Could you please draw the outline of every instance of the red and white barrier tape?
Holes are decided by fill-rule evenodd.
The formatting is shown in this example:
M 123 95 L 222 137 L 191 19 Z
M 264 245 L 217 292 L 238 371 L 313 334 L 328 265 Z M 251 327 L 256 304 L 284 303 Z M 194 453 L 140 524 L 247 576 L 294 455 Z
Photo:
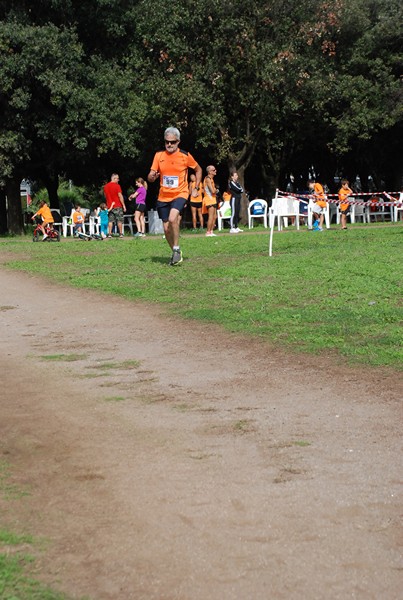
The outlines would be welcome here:
M 395 206 L 399 207 L 403 206 L 403 202 L 392 196 L 392 194 L 400 194 L 397 192 L 390 192 L 392 193 L 385 192 L 377 193 L 358 193 L 349 195 L 345 200 L 341 201 L 338 198 L 338 194 L 325 194 L 324 200 L 329 203 L 336 204 L 345 203 L 364 206 Z M 291 197 L 302 201 L 308 204 L 307 200 L 311 200 L 316 201 L 321 199 L 312 194 L 298 194 L 286 192 L 278 190 L 277 197 L 280 198 Z M 355 197 L 366 196 L 370 196 L 373 198 L 377 198 L 383 195 L 390 199 L 389 201 L 371 201 L 373 200 L 366 201 L 354 200 Z

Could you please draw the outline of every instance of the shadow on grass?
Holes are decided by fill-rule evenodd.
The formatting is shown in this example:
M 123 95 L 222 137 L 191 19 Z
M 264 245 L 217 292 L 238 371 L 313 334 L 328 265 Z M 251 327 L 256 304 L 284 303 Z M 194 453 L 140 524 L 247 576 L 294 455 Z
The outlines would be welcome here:
M 140 262 L 145 262 L 143 263 L 149 262 L 163 264 L 169 266 L 170 256 L 169 258 L 169 255 L 165 257 L 153 256 L 154 257 L 140 259 L 139 263 Z

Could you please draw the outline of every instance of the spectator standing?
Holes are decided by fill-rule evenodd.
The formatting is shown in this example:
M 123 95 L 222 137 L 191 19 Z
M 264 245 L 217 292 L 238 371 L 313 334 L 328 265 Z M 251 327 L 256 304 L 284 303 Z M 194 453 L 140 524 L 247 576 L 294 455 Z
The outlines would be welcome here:
M 147 184 L 144 179 L 140 178 L 136 179 L 135 183 L 137 187 L 137 191 L 130 195 L 128 199 L 135 199 L 136 203 L 135 206 L 134 219 L 137 229 L 135 237 L 145 237 L 145 214 L 146 208 Z
M 112 238 L 112 229 L 114 224 L 116 224 L 119 233 L 119 237 L 123 239 L 123 227 L 124 213 L 126 210 L 124 199 L 121 188 L 119 184 L 119 175 L 115 173 L 112 173 L 110 182 L 104 186 L 104 193 L 108 210 L 108 238 Z
M 106 238 L 108 234 L 108 221 L 109 223 L 108 215 L 108 211 L 106 203 L 101 203 L 99 207 L 96 212 L 96 216 L 100 217 L 99 218 L 100 224 L 100 233 L 102 238 Z
M 192 197 L 196 197 L 199 189 L 202 173 L 202 169 L 191 154 L 179 148 L 180 140 L 180 131 L 176 128 L 170 127 L 165 130 L 164 135 L 165 150 L 155 154 L 148 177 L 148 182 L 154 182 L 158 177 L 160 181 L 160 187 L 157 204 L 157 210 L 160 218 L 163 222 L 165 237 L 172 251 L 172 255 L 169 265 L 175 266 L 181 263 L 183 259 L 179 243 L 180 214 L 186 203 L 188 195 L 188 168 L 194 169 L 196 178 L 196 185 L 192 192 Z
M 202 212 L 203 196 L 203 186 L 200 182 L 199 186 L 196 185 L 196 176 L 193 174 L 190 175 L 189 192 L 189 197 L 192 219 L 192 226 L 194 231 L 198 230 L 197 229 L 197 219 L 200 225 L 200 230 L 202 231 L 204 227 L 204 221 Z M 195 188 L 197 192 L 197 197 L 192 193 Z
M 350 205 L 348 201 L 347 203 L 347 199 L 353 192 L 349 186 L 349 181 L 346 179 L 342 179 L 341 183 L 341 187 L 338 193 L 339 201 L 340 203 L 339 208 L 341 215 L 341 230 L 347 230 L 347 216 L 350 211 Z
M 207 211 L 207 228 L 206 237 L 215 237 L 216 235 L 213 230 L 215 225 L 217 212 L 217 191 L 214 180 L 214 176 L 216 175 L 216 168 L 213 166 L 208 166 L 206 170 L 207 175 L 206 176 L 203 183 L 204 193 L 204 204 Z
M 314 179 L 310 179 L 308 182 L 308 186 L 310 193 L 314 195 L 314 208 L 313 212 L 314 218 L 313 229 L 316 231 L 323 231 L 324 211 L 327 207 L 327 203 L 325 197 L 323 186 Z
M 231 209 L 230 233 L 235 234 L 244 231 L 238 227 L 240 217 L 241 199 L 244 189 L 240 184 L 238 180 L 238 174 L 235 170 L 230 176 L 229 183 L 229 190 L 231 194 L 231 201 L 230 199 Z

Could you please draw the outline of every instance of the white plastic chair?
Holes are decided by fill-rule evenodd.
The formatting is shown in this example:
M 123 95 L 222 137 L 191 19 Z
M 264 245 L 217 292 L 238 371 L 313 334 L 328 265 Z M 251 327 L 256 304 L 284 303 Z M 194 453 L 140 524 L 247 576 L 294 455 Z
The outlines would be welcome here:
M 403 213 L 403 206 L 394 206 L 392 207 L 391 208 L 391 213 L 393 216 L 393 221 L 396 222 L 398 221 L 398 215 L 399 211 Z M 399 195 L 399 202 L 402 203 L 403 203 L 403 193 L 402 191 Z
M 96 215 L 93 215 L 89 217 L 89 234 L 92 235 L 96 234 L 99 235 L 100 233 L 100 217 Z
M 276 196 L 272 201 L 269 214 L 270 218 L 270 228 L 274 227 L 276 218 L 277 218 L 278 230 L 282 230 L 283 226 L 288 227 L 288 218 L 292 217 L 298 231 L 299 229 L 299 220 L 300 216 L 299 211 L 299 200 L 294 197 Z
M 357 205 L 353 204 L 351 207 L 351 223 L 354 223 L 360 219 L 362 219 L 363 224 L 364 223 L 369 222 L 368 207 L 364 205 Z
M 72 220 L 72 216 L 75 211 L 75 209 L 73 208 L 70 216 L 64 216 L 62 221 L 62 225 L 63 237 L 67 237 L 68 228 L 70 228 L 70 235 L 73 236 L 74 234 L 74 224 Z M 86 208 L 81 208 L 81 211 L 84 216 L 84 220 L 89 215 L 90 211 L 90 209 Z M 85 235 L 86 233 L 86 226 L 85 222 L 83 223 L 82 224 L 82 231 Z
M 355 205 L 350 206 L 350 211 L 347 217 L 351 219 L 350 220 L 351 223 L 355 223 Z M 336 225 L 340 224 L 341 218 L 341 214 L 340 207 L 338 204 L 336 207 Z M 364 220 L 363 222 L 365 222 L 365 217 L 364 212 L 362 216 L 363 216 Z
M 268 226 L 267 218 L 268 212 L 268 205 L 266 200 L 262 199 L 256 199 L 249 203 L 248 210 L 248 225 L 249 229 L 253 227 L 253 219 L 263 219 L 263 224 L 266 229 Z M 261 205 L 263 208 L 263 213 L 259 214 L 254 214 L 254 207 L 257 205 Z
M 368 207 L 368 214 L 367 212 L 368 223 L 372 222 L 371 221 L 371 217 L 374 217 L 373 221 L 375 222 L 378 220 L 377 217 L 381 217 L 382 222 L 386 221 L 385 220 L 385 217 L 390 218 L 391 221 L 393 221 L 393 207 L 389 207 L 389 206 L 386 207 L 382 205 L 383 206 L 377 206 L 374 211 L 371 211 L 371 207 Z
M 51 208 L 51 212 L 54 220 L 53 226 L 58 228 L 59 232 L 62 227 L 63 224 L 61 214 L 59 210 Z
M 220 232 L 223 228 L 223 221 L 226 220 L 230 220 L 231 218 L 231 207 L 230 202 L 226 201 L 225 201 L 217 211 L 217 221 L 218 229 Z
M 308 206 L 308 228 L 312 230 L 313 222 L 314 202 L 310 199 Z M 330 229 L 330 212 L 329 203 L 327 203 L 327 205 L 324 211 L 324 217 L 325 225 L 327 229 Z
M 133 219 L 134 215 L 132 214 L 124 214 L 122 228 L 123 235 L 126 227 L 128 227 L 130 231 L 130 234 L 133 235 Z

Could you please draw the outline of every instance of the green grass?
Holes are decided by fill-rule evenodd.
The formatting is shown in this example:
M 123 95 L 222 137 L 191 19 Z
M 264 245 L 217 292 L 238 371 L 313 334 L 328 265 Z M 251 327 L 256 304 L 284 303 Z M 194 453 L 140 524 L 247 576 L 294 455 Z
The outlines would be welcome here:
M 67 596 L 63 594 L 53 591 L 48 587 L 43 585 L 25 574 L 26 567 L 33 562 L 32 557 L 26 554 L 18 553 L 12 555 L 6 554 L 0 552 L 0 599 L 5 600 L 67 600 Z
M 353 226 L 346 232 L 335 229 L 321 233 L 290 230 L 274 236 L 273 257 L 268 257 L 268 235 L 255 235 L 248 232 L 234 237 L 225 232 L 214 239 L 196 235 L 181 236 L 184 264 L 175 268 L 167 266 L 170 254 L 167 244 L 161 237 L 149 237 L 140 244 L 136 240 L 116 241 L 88 244 L 78 241 L 63 241 L 59 244 L 34 244 L 28 240 L 17 238 L 1 241 L 1 248 L 10 254 L 8 264 L 11 268 L 39 274 L 69 285 L 97 290 L 135 300 L 163 304 L 173 313 L 189 318 L 218 324 L 231 331 L 260 337 L 280 346 L 296 351 L 340 356 L 342 361 L 400 368 L 402 364 L 402 254 L 403 228 L 399 225 L 373 226 Z
M 41 359 L 47 361 L 56 361 L 73 362 L 81 360 L 87 358 L 87 355 L 83 354 L 54 354 L 52 355 L 44 355 L 40 356 Z
M 125 370 L 138 368 L 140 365 L 140 361 L 134 360 L 126 360 L 119 363 L 113 362 L 101 362 L 98 364 L 89 366 L 88 368 L 93 369 L 108 370 L 121 369 Z
M 15 546 L 23 544 L 33 544 L 33 537 L 29 535 L 18 535 L 14 533 L 7 530 L 0 529 L 0 544 L 2 545 Z
M 103 399 L 107 402 L 118 402 L 125 401 L 126 398 L 121 396 L 110 396 Z
M 4 460 L 0 460 L 0 493 L 6 501 L 18 500 L 24 497 L 30 495 L 28 491 L 21 488 L 15 484 L 10 481 L 11 478 L 10 467 L 9 463 Z

